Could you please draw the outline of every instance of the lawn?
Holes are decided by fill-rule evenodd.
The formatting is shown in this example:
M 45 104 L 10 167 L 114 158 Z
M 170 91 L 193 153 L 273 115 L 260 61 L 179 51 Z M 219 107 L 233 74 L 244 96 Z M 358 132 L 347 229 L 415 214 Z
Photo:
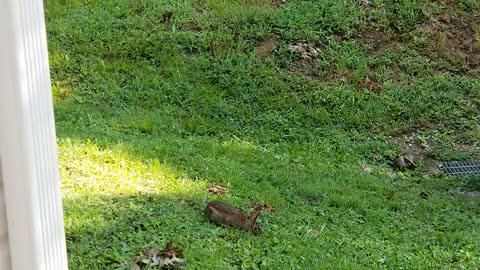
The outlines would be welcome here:
M 188 269 L 475 269 L 480 266 L 480 181 L 478 177 L 448 177 L 435 167 L 442 161 L 480 158 L 480 3 L 476 0 L 362 0 L 285 0 L 47 0 L 45 4 L 68 251 L 70 269 L 130 269 L 129 263 L 147 248 L 163 248 L 169 239 L 182 246 Z M 203 210 L 209 200 L 222 200 L 246 212 L 251 204 L 267 204 L 276 208 L 275 212 L 262 212 L 258 220 L 263 232 L 255 236 L 244 231 L 216 226 L 203 218 Z M 391 163 L 395 156 L 413 154 L 418 167 L 404 171 L 392 171 Z M 223 195 L 208 193 L 207 186 L 212 183 L 224 184 L 229 190 Z

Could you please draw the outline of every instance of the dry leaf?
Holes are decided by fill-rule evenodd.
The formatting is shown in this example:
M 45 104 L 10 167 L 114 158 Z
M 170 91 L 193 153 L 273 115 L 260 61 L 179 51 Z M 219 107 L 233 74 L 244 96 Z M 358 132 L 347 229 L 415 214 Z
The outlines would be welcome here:
M 267 212 L 270 212 L 271 213 L 276 211 L 276 208 L 272 206 L 267 204 L 265 204 L 257 206 L 258 209 L 261 209 Z
M 160 251 L 156 249 L 145 249 L 142 253 L 142 255 L 138 256 L 131 264 L 131 270 L 151 269 L 148 267 L 155 266 L 159 266 L 163 268 L 167 267 L 168 268 L 174 267 L 181 268 L 185 265 L 185 260 L 181 257 L 183 256 L 183 252 L 181 248 L 173 246 L 173 241 L 171 240 L 167 242 L 165 249 Z
M 283 4 L 287 3 L 286 2 L 286 0 L 271 0 L 270 4 L 273 6 L 277 6 Z
M 249 209 L 250 212 L 254 212 L 257 209 L 263 210 L 271 213 L 276 211 L 276 208 L 270 205 L 266 204 L 258 204 L 250 203 L 245 205 L 246 208 Z
M 379 93 L 381 92 L 381 85 L 377 82 L 376 82 L 369 78 L 369 76 L 366 76 L 363 80 L 356 84 L 355 88 L 358 90 L 365 88 L 370 91 L 372 92 Z
M 371 6 L 371 2 L 368 0 L 356 0 L 357 4 L 358 4 L 362 6 L 367 7 Z
M 208 191 L 215 194 L 219 195 L 226 194 L 224 193 L 228 192 L 228 188 L 221 184 L 209 184 L 208 187 Z
M 365 165 L 362 169 L 363 172 L 369 174 L 371 174 L 373 171 L 374 170 L 370 167 L 366 166 Z
M 301 42 L 294 45 L 290 45 L 288 49 L 289 49 L 290 52 L 298 54 L 303 60 L 310 61 L 317 58 L 321 51 L 320 49 L 315 47 L 314 45 L 307 43 L 301 43 Z

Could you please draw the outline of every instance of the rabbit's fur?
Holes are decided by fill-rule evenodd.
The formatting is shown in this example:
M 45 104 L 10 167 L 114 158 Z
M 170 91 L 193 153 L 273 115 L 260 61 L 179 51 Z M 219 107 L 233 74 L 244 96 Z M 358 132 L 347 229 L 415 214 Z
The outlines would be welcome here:
M 254 234 L 260 233 L 260 229 L 256 223 L 257 218 L 260 213 L 261 209 L 259 208 L 248 217 L 238 209 L 230 206 L 222 202 L 218 201 L 212 201 L 207 204 L 204 214 L 207 219 L 217 224 L 222 225 L 230 226 L 246 230 Z

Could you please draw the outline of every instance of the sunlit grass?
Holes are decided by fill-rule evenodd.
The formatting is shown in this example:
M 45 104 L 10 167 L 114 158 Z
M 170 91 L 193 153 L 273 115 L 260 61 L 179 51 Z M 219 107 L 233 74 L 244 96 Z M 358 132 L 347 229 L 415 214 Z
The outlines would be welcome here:
M 150 193 L 165 196 L 177 194 L 184 194 L 195 193 L 206 186 L 204 181 L 193 181 L 187 177 L 182 175 L 174 170 L 154 159 L 145 162 L 127 155 L 124 151 L 125 147 L 121 144 L 111 145 L 111 148 L 100 149 L 97 145 L 91 142 L 83 142 L 67 139 L 59 140 L 59 149 L 61 165 L 60 167 L 62 176 L 63 194 L 65 198 L 70 198 L 78 196 L 129 196 L 141 193 Z

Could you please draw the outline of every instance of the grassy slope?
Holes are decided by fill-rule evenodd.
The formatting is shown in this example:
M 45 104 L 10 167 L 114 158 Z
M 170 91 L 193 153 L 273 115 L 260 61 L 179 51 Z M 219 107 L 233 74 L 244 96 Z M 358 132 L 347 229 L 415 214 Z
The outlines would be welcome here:
M 104 1 L 58 0 L 46 2 L 49 42 L 70 265 L 71 269 L 117 269 L 148 247 L 160 247 L 170 238 L 183 246 L 190 269 L 363 269 L 368 268 L 413 269 L 471 268 L 480 265 L 480 208 L 478 199 L 448 192 L 453 189 L 478 188 L 478 179 L 453 179 L 428 174 L 428 161 L 420 162 L 420 168 L 412 172 L 392 173 L 387 161 L 402 150 L 396 139 L 417 130 L 415 139 L 422 145 L 425 156 L 437 160 L 478 156 L 480 91 L 479 66 L 472 57 L 480 52 L 480 28 L 474 26 L 480 9 L 474 0 L 428 2 L 421 5 L 415 1 L 374 1 L 375 6 L 366 9 L 352 1 L 290 1 L 278 7 L 270 7 L 268 1 L 172 0 L 126 0 Z M 251 202 L 269 203 L 278 208 L 276 214 L 265 213 L 258 219 L 265 233 L 255 237 L 233 229 L 217 228 L 200 216 L 207 199 L 217 198 L 205 191 L 210 182 L 227 183 L 230 189 L 229 195 L 219 198 L 239 207 Z M 313 63 L 302 63 L 287 47 L 301 41 L 307 41 L 321 48 L 321 54 Z M 435 31 L 440 19 L 448 21 L 452 30 L 464 30 L 471 35 L 464 50 L 452 50 L 455 38 Z M 368 74 L 383 84 L 379 95 L 354 88 Z M 259 46 L 274 35 L 276 39 L 273 52 L 261 56 Z M 168 10 L 175 14 L 170 21 L 161 16 Z M 362 172 L 364 165 L 373 168 L 372 174 Z

